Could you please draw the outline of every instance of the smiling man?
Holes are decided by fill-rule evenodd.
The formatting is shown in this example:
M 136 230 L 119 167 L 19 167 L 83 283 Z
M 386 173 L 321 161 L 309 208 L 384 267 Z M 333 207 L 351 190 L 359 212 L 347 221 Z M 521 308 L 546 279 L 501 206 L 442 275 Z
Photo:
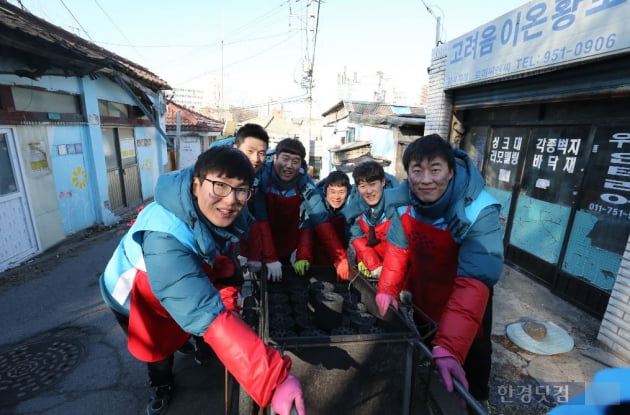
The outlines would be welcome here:
M 297 139 L 287 138 L 279 142 L 275 150 L 274 160 L 266 163 L 259 175 L 259 191 L 253 204 L 253 210 L 256 220 L 255 226 L 261 229 L 262 241 L 260 245 L 262 258 L 267 267 L 269 278 L 274 282 L 282 279 L 281 265 L 291 265 L 291 258 L 295 251 L 295 261 L 307 261 L 310 256 L 310 247 L 303 232 L 308 232 L 307 227 L 303 222 L 303 218 L 308 217 L 309 224 L 332 258 L 339 278 L 347 280 L 349 273 L 346 250 L 329 221 L 329 216 L 320 193 L 307 172 L 305 160 L 306 151 L 302 143 Z
M 433 347 L 433 357 L 448 391 L 453 391 L 452 378 L 458 379 L 481 402 L 489 399 L 489 380 L 491 360 L 492 288 L 499 278 L 503 268 L 503 245 L 498 213 L 500 206 L 484 189 L 483 178 L 467 155 L 462 150 L 455 150 L 437 134 L 420 137 L 409 145 L 403 155 L 403 164 L 408 177 L 400 186 L 385 193 L 387 215 L 391 218 L 387 238 L 389 244 L 377 290 L 376 302 L 382 315 L 390 305 L 397 308 L 397 297 L 402 289 L 410 290 L 413 303 L 439 324 L 437 332 L 427 340 Z
M 271 403 L 275 412 L 288 415 L 294 402 L 300 414 L 305 414 L 300 382 L 289 372 L 291 362 L 261 340 L 241 319 L 239 315 L 231 311 L 232 292 L 229 280 L 237 280 L 243 276 L 235 257 L 238 252 L 238 242 L 248 224 L 241 212 L 251 196 L 254 170 L 250 162 L 241 151 L 227 146 L 219 146 L 202 153 L 194 166 L 160 176 L 155 191 L 155 201 L 142 210 L 112 256 L 100 281 L 101 294 L 128 336 L 128 349 L 134 357 L 146 363 L 153 394 L 146 408 L 147 415 L 165 413 L 174 390 L 173 355 L 193 335 L 202 338 L 214 351 L 226 368 L 261 407 Z
M 356 255 L 357 268 L 365 277 L 378 278 L 382 269 L 383 259 L 387 250 L 386 236 L 389 226 L 389 219 L 386 215 L 385 210 L 384 189 L 394 187 L 399 184 L 395 177 L 386 174 L 383 168 L 378 162 L 372 160 L 361 163 L 355 167 L 352 174 L 359 197 L 354 208 L 359 212 L 358 217 L 350 221 L 350 240 Z M 345 209 L 349 216 L 349 209 Z
M 317 189 L 321 194 L 332 226 L 338 239 L 345 248 L 348 243 L 348 238 L 345 218 L 342 213 L 342 209 L 345 204 L 351 189 L 350 180 L 346 173 L 339 171 L 333 171 L 325 178 L 317 184 Z M 300 241 L 302 258 L 293 262 L 294 269 L 298 275 L 304 275 L 311 265 L 330 266 L 334 264 L 335 258 L 331 257 L 324 241 L 320 240 L 311 227 L 307 217 L 301 225 L 304 228 L 300 229 Z
M 233 146 L 243 152 L 249 159 L 256 173 L 258 173 L 264 164 L 269 142 L 269 136 L 262 126 L 251 123 L 247 123 L 238 129 L 234 141 Z

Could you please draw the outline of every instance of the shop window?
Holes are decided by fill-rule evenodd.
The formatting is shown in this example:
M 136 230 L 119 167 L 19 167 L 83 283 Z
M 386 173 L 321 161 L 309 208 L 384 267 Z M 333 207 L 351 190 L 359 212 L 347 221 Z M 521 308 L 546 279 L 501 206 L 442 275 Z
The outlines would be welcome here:
M 606 291 L 611 291 L 619 269 L 630 231 L 630 168 L 626 166 L 630 165 L 630 126 L 597 127 L 582 191 L 582 195 L 571 231 L 566 254 L 561 268 L 572 275 L 577 276 Z
M 0 134 L 0 196 L 16 192 L 17 190 L 16 182 L 9 153 L 7 138 L 6 134 Z
M 147 118 L 138 106 L 126 104 L 105 100 L 98 100 L 100 117 L 103 124 L 121 124 L 144 125 L 144 124 L 151 125 Z
M 355 135 L 355 128 L 353 127 L 348 127 L 346 135 L 346 138 L 345 143 L 350 143 L 355 141 L 356 140 Z
M 586 141 L 590 127 L 573 127 L 558 126 L 554 127 L 537 127 L 532 129 L 527 145 L 527 152 L 523 168 L 523 177 L 513 219 L 513 225 L 509 243 L 534 255 L 548 263 L 554 264 L 558 262 L 571 212 L 571 207 L 577 195 L 577 186 L 581 183 L 585 157 L 584 157 Z
M 81 112 L 80 110 L 78 97 L 74 95 L 60 93 L 21 87 L 12 87 L 11 90 L 15 111 L 36 112 L 44 112 L 76 114 Z
M 570 206 L 576 193 L 576 187 L 579 183 L 584 166 L 583 162 L 586 139 L 589 131 L 589 127 L 561 127 L 539 127 L 533 129 L 528 148 L 527 163 L 525 167 L 522 188 L 528 196 L 547 202 L 560 204 L 564 206 Z
M 489 127 L 473 127 L 468 131 L 466 132 L 466 136 L 463 145 L 463 150 L 468 154 L 479 171 L 483 171 L 483 164 L 486 151 L 486 144 L 488 140 Z
M 518 173 L 521 159 L 525 150 L 525 141 L 529 133 L 529 128 L 509 127 L 504 128 L 496 128 L 492 130 L 489 142 L 488 157 L 486 168 L 486 180 L 487 184 L 500 190 L 511 192 L 515 184 L 518 180 Z
M 15 124 L 26 122 L 84 122 L 85 118 L 82 111 L 80 96 L 68 93 L 48 91 L 41 88 L 3 85 L 0 85 L 0 112 L 2 123 Z

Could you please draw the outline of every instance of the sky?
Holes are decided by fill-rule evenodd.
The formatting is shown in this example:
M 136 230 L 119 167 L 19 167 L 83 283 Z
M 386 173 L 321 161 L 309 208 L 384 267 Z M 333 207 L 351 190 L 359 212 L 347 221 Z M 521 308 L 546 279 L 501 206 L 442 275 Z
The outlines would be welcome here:
M 206 90 L 211 106 L 241 106 L 263 111 L 281 107 L 295 116 L 304 116 L 309 113 L 316 117 L 339 101 L 338 80 L 343 72 L 349 79 L 357 79 L 363 84 L 353 99 L 372 100 L 379 83 L 388 90 L 385 101 L 406 105 L 418 105 L 422 85 L 428 82 L 427 68 L 430 64 L 431 52 L 436 44 L 437 21 L 440 20 L 439 41 L 447 42 L 526 3 L 526 0 L 323 0 L 313 3 L 306 0 L 169 0 L 8 0 L 13 4 L 142 66 L 162 78 L 172 87 Z M 304 74 L 312 66 L 313 72 L 312 106 L 307 105 Z

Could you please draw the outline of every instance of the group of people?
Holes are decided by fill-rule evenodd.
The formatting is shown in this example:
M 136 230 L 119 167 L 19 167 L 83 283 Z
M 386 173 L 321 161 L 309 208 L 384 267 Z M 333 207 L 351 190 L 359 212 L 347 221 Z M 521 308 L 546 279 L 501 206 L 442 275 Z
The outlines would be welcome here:
M 498 216 L 499 206 L 483 189 L 483 178 L 463 151 L 455 149 L 438 135 L 419 137 L 406 148 L 402 160 L 408 178 L 400 183 L 375 160 L 356 165 L 352 173 L 353 185 L 346 173 L 335 171 L 316 184 L 309 175 L 305 159 L 306 150 L 299 140 L 287 138 L 278 143 L 272 160 L 267 160 L 269 137 L 260 125 L 246 124 L 238 130 L 232 146 L 216 146 L 200 155 L 195 165 L 159 177 L 153 202 L 143 209 L 117 248 L 101 278 L 101 293 L 128 336 L 128 348 L 133 356 L 146 363 L 153 393 L 146 410 L 148 415 L 164 414 L 173 393 L 173 355 L 191 339 L 209 347 L 259 406 L 271 405 L 276 414 L 288 415 L 293 407 L 302 415 L 306 413 L 301 383 L 291 372 L 291 360 L 263 342 L 239 316 L 238 292 L 243 280 L 243 266 L 255 271 L 262 269 L 272 283 L 282 280 L 283 267 L 292 266 L 297 275 L 306 275 L 311 265 L 333 265 L 340 280 L 348 280 L 353 269 L 376 282 L 376 303 L 383 316 L 390 307 L 397 309 L 401 292 L 410 293 L 413 303 L 439 325 L 436 333 L 426 340 L 432 344 L 435 363 L 447 389 L 453 391 L 453 377 L 463 384 L 480 401 L 488 400 L 491 346 L 492 288 L 502 272 L 503 248 Z

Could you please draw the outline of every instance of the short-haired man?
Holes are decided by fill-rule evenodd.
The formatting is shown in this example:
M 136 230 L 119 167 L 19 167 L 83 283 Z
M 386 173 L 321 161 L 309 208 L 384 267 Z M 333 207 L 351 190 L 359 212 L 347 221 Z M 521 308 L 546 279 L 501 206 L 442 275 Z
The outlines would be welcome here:
M 503 251 L 502 234 L 499 222 L 499 205 L 484 189 L 484 180 L 466 153 L 455 149 L 437 134 L 420 137 L 409 145 L 403 155 L 403 164 L 408 177 L 399 187 L 386 191 L 387 209 L 391 221 L 387 236 L 389 244 L 377 290 L 376 301 L 380 312 L 384 315 L 390 305 L 397 307 L 397 298 L 403 287 L 411 291 L 413 303 L 439 324 L 437 331 L 428 341 L 433 345 L 433 357 L 448 391 L 453 391 L 452 378 L 456 379 L 469 389 L 472 396 L 481 401 L 487 401 L 489 397 L 489 381 L 491 361 L 492 287 L 499 279 L 503 266 Z
M 300 383 L 289 371 L 291 362 L 261 340 L 237 314 L 225 308 L 220 287 L 229 285 L 229 280 L 240 275 L 236 258 L 239 238 L 248 226 L 241 213 L 251 195 L 254 170 L 243 153 L 231 147 L 221 146 L 202 153 L 194 166 L 160 176 L 155 191 L 155 201 L 144 208 L 113 254 L 100 280 L 101 294 L 128 335 L 128 349 L 134 357 L 147 363 L 149 376 L 154 393 L 147 407 L 147 415 L 158 415 L 166 411 L 174 390 L 173 354 L 187 342 L 191 335 L 202 337 L 229 371 L 260 406 L 272 404 L 274 411 L 288 415 L 294 402 L 301 414 L 305 413 Z
M 306 151 L 302 143 L 296 139 L 287 138 L 280 141 L 275 150 L 274 160 L 266 163 L 260 173 L 259 191 L 256 195 L 253 210 L 257 225 L 266 230 L 260 232 L 263 239 L 261 245 L 263 259 L 271 279 L 275 281 L 282 279 L 282 263 L 290 265 L 292 253 L 296 251 L 295 260 L 305 260 L 307 255 L 303 251 L 306 246 L 299 243 L 301 230 L 305 227 L 300 225 L 303 210 L 318 237 L 324 243 L 334 261 L 338 277 L 347 280 L 349 272 L 345 247 L 341 243 L 328 219 L 328 215 L 321 196 L 307 172 L 305 160 Z
M 269 143 L 269 138 L 268 134 L 262 126 L 252 123 L 245 124 L 237 130 L 233 146 L 243 152 L 249 159 L 256 173 L 258 173 L 264 164 Z
M 383 259 L 387 250 L 386 236 L 389 226 L 389 219 L 386 215 L 385 209 L 384 190 L 398 185 L 396 178 L 386 174 L 382 166 L 377 161 L 371 160 L 357 165 L 352 172 L 355 187 L 358 193 L 359 197 L 354 208 L 358 209 L 359 215 L 351 221 L 350 234 L 350 241 L 355 251 L 358 270 L 366 277 L 378 278 L 381 274 Z
M 269 136 L 265 129 L 260 125 L 253 123 L 246 123 L 237 130 L 232 146 L 238 149 L 245 154 L 250 161 L 257 175 L 265 163 L 269 142 Z M 261 268 L 261 258 L 255 253 L 259 252 L 258 246 L 261 242 L 260 228 L 256 222 L 253 222 L 249 230 L 247 238 L 241 239 L 241 255 L 247 259 L 247 265 L 250 270 L 256 272 Z M 253 184 L 254 193 L 258 190 L 258 178 L 256 177 Z
M 345 218 L 342 212 L 351 189 L 351 185 L 348 175 L 341 171 L 332 171 L 328 176 L 317 183 L 317 190 L 320 191 L 331 224 L 340 243 L 345 247 L 348 245 L 348 235 Z M 330 266 L 334 264 L 335 258 L 332 258 L 329 251 L 310 226 L 308 218 L 305 218 L 303 225 L 305 229 L 300 231 L 301 243 L 306 247 L 301 251 L 305 252 L 305 258 L 294 261 L 294 269 L 298 275 L 304 275 L 311 264 L 323 266 Z

